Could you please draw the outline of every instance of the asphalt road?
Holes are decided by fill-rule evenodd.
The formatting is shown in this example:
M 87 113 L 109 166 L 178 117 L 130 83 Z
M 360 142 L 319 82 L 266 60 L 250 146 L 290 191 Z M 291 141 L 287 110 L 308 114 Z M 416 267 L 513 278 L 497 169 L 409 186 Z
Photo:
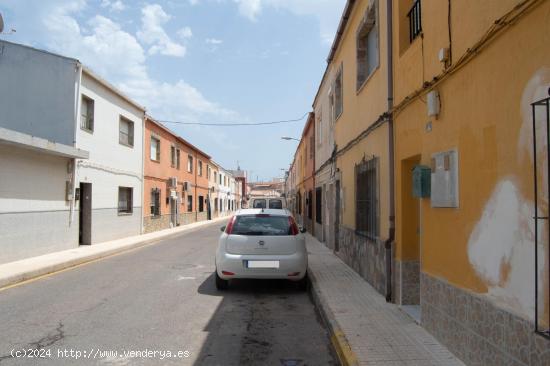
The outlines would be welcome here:
M 228 292 L 220 292 L 215 289 L 213 273 L 215 248 L 219 234 L 219 223 L 184 233 L 178 237 L 88 264 L 0 292 L 0 365 L 63 365 L 82 364 L 115 365 L 163 365 L 168 364 L 191 365 L 336 365 L 329 346 L 329 338 L 307 294 L 297 291 L 291 283 L 276 281 L 235 281 Z M 14 348 L 21 357 L 26 350 L 27 357 L 12 358 L 11 353 Z

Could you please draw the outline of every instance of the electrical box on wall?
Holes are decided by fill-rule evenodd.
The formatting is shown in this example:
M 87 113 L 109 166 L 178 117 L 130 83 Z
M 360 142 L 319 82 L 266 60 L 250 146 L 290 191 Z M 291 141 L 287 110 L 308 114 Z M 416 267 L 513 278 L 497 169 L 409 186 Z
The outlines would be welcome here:
M 431 207 L 448 207 L 455 208 L 459 206 L 458 165 L 458 154 L 456 150 L 449 151 L 432 154 L 431 180 Z
M 418 165 L 413 168 L 413 197 L 418 198 L 425 198 L 430 197 L 431 187 L 431 168 L 427 166 Z

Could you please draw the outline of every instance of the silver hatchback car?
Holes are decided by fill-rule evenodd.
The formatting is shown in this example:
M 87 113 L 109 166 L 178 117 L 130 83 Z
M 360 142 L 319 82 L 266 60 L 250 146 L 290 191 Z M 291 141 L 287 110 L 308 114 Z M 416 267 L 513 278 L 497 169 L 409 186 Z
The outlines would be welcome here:
M 227 225 L 221 228 L 223 232 L 220 237 L 216 255 L 216 287 L 220 290 L 227 289 L 230 279 L 286 279 L 296 282 L 299 288 L 303 290 L 307 290 L 307 269 L 308 261 L 303 228 L 299 229 L 291 213 L 284 209 L 244 209 L 237 212 L 229 221 Z

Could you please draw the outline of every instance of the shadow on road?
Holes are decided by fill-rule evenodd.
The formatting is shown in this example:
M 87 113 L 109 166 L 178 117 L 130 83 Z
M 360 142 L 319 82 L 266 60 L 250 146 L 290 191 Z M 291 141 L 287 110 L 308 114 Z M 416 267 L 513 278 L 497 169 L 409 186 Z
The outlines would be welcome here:
M 278 280 L 232 280 L 227 291 L 218 291 L 215 286 L 214 273 L 197 288 L 200 294 L 212 296 L 222 296 L 222 300 L 204 330 L 208 334 L 194 365 L 282 365 L 286 366 L 331 365 L 335 364 L 329 345 L 329 338 L 315 310 L 307 293 L 299 291 L 293 282 Z

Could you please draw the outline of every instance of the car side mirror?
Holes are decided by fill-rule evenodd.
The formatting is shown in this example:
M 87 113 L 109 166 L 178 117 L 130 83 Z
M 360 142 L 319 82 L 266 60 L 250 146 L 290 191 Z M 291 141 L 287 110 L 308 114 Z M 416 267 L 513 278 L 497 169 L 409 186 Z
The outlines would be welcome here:
M 299 229 L 300 233 L 306 233 L 307 230 L 305 229 L 307 228 L 301 227 Z
M 226 227 L 227 226 L 222 226 L 221 228 L 220 226 L 220 231 L 223 232 L 225 231 Z

